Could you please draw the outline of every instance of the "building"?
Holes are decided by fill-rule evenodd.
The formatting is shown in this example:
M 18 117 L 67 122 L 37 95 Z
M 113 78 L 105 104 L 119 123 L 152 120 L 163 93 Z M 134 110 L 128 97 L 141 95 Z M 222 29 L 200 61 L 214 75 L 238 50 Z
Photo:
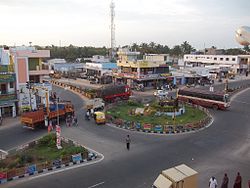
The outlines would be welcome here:
M 112 71 L 115 69 L 117 69 L 117 65 L 116 63 L 108 62 L 93 62 L 91 63 L 86 63 L 85 67 L 86 71 L 86 75 L 90 77 L 93 77 L 94 80 L 95 78 L 97 82 L 103 84 L 107 84 L 112 82 Z
M 185 67 L 199 67 L 213 66 L 224 67 L 228 67 L 232 72 L 236 73 L 240 73 L 245 72 L 250 70 L 250 55 L 204 55 L 184 55 L 183 66 Z
M 20 47 L 10 48 L 9 52 L 10 50 L 11 57 L 13 57 L 14 67 L 16 75 L 16 86 L 19 102 L 18 107 L 19 105 L 19 112 L 32 108 L 35 106 L 34 104 L 36 100 L 35 94 L 29 89 L 26 88 L 26 82 L 39 83 L 40 83 L 50 74 L 49 67 L 44 64 L 43 60 L 50 57 L 50 51 L 48 50 L 37 50 L 33 47 L 30 47 L 22 46 Z
M 168 82 L 169 71 L 169 67 L 167 63 L 166 64 L 168 56 L 167 54 L 148 54 L 144 55 L 142 59 L 139 59 L 141 53 L 137 52 L 133 52 L 129 51 L 126 49 L 122 49 L 117 52 L 118 56 L 117 65 L 118 66 L 118 70 L 114 72 L 113 71 L 113 76 L 114 82 L 120 82 L 125 83 L 129 85 L 133 88 L 134 87 L 138 84 L 143 84 L 144 87 L 156 87 L 164 84 Z
M 55 63 L 56 64 L 60 64 L 58 65 L 67 63 L 65 59 L 51 59 L 47 61 L 48 67 L 49 65 L 49 70 L 54 70 Z
M 0 51 L 0 116 L 3 117 L 16 117 L 17 111 L 17 105 L 18 103 L 16 85 L 16 76 L 14 72 L 13 58 L 11 56 L 8 50 L 1 48 Z

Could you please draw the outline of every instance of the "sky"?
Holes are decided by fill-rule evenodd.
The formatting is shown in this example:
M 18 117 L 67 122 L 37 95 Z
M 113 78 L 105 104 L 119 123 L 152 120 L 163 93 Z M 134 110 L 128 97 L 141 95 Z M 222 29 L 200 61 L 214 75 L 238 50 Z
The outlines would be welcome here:
M 180 44 L 184 41 L 188 41 L 191 45 L 197 49 L 214 46 L 218 48 L 231 48 L 240 47 L 235 40 L 235 31 L 241 26 L 246 25 L 250 26 L 250 0 L 165 0 L 114 0 L 115 6 L 115 32 L 116 46 L 131 45 L 135 43 L 139 44 L 143 42 L 149 43 L 151 41 L 171 47 Z M 110 4 L 111 0 L 0 0 L 0 15 L 1 19 L 0 36 L 0 45 L 29 45 L 29 41 L 34 45 L 47 46 L 45 45 L 66 46 L 70 44 L 77 46 L 81 46 L 110 47 Z

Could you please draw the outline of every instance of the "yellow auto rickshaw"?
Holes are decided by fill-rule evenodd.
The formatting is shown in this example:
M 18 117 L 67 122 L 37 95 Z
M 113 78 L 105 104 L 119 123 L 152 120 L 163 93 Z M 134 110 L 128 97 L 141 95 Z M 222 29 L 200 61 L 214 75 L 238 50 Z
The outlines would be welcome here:
M 98 112 L 94 112 L 94 117 L 96 124 L 105 124 L 106 122 L 105 113 L 103 112 L 96 111 Z

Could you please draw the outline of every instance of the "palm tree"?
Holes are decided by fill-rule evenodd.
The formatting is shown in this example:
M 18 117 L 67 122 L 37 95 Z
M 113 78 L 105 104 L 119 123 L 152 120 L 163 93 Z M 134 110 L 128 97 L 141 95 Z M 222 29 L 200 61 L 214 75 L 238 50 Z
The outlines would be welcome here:
M 194 48 L 186 41 L 184 41 L 181 45 L 182 55 L 186 54 L 190 54 L 193 50 L 194 52 Z
M 182 50 L 180 45 L 176 45 L 170 50 L 170 54 L 175 57 L 180 57 L 182 54 Z

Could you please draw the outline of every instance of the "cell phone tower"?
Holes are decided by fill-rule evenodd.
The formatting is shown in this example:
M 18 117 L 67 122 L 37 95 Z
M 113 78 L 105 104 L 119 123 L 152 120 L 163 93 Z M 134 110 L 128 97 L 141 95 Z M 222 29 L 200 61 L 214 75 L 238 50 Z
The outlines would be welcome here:
M 110 25 L 111 31 L 111 45 L 110 58 L 113 59 L 114 59 L 115 53 L 115 25 L 114 21 L 115 13 L 115 5 L 113 1 L 114 0 L 111 0 L 110 8 L 111 18 L 111 27 Z

